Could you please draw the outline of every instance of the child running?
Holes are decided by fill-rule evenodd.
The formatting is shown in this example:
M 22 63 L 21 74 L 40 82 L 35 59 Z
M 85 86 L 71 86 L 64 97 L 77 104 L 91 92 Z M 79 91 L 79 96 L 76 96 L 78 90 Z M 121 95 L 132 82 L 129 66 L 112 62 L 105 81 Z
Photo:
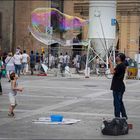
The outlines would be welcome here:
M 14 110 L 17 105 L 16 100 L 16 95 L 18 91 L 21 92 L 23 91 L 23 88 L 22 87 L 18 87 L 17 81 L 18 77 L 19 76 L 15 76 L 17 75 L 13 72 L 10 74 L 11 86 L 11 90 L 9 94 L 10 105 L 9 110 L 8 116 L 10 117 L 14 117 L 15 113 L 14 115 Z

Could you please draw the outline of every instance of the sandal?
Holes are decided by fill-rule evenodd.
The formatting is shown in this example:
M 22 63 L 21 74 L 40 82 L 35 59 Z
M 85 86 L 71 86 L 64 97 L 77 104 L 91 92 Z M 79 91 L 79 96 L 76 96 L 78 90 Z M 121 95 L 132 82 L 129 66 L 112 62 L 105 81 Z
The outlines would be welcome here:
M 10 113 L 8 113 L 9 118 L 10 117 L 14 117 L 16 115 L 12 112 Z

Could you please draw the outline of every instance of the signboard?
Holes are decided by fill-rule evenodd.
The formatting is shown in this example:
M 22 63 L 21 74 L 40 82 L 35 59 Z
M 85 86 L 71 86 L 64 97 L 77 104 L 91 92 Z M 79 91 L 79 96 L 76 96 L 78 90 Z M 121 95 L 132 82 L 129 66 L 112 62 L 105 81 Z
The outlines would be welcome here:
M 116 25 L 117 21 L 116 19 L 111 19 L 111 25 L 114 26 Z

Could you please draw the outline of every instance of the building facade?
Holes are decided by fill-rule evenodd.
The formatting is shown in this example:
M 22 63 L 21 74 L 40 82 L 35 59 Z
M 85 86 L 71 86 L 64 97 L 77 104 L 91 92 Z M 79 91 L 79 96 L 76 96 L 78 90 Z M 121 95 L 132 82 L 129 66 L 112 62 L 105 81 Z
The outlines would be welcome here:
M 32 50 L 36 50 L 40 51 L 42 47 L 47 49 L 48 46 L 46 46 L 34 39 L 30 33 L 29 34 L 28 26 L 31 25 L 31 13 L 35 8 L 42 7 L 53 7 L 58 9 L 66 14 L 80 17 L 81 18 L 88 19 L 89 7 L 89 0 L 54 0 L 50 1 L 50 0 L 28 1 L 17 1 L 13 0 L 9 1 L 0 1 L 0 44 L 2 52 L 6 51 L 10 51 L 20 45 L 21 49 L 25 49 L 28 51 Z M 136 53 L 139 53 L 140 43 L 140 1 L 138 0 L 117 0 L 117 9 L 118 33 L 118 40 L 116 49 L 120 51 L 133 58 Z M 88 34 L 88 27 L 82 27 L 80 32 L 73 33 L 73 35 L 78 35 L 79 33 L 79 38 L 82 39 L 86 39 Z M 59 34 L 60 37 L 63 37 L 63 34 Z M 73 47 L 72 45 L 71 49 L 71 51 Z M 78 46 L 79 48 L 82 46 Z
M 117 7 L 117 18 L 119 25 L 119 43 L 118 48 L 121 52 L 125 52 L 126 55 L 131 57 L 134 58 L 135 54 L 138 53 L 139 53 L 140 47 L 140 1 L 138 0 L 118 0 Z
M 11 1 L 0 1 L 0 52 L 2 52 L 7 51 L 11 49 L 10 47 L 12 46 L 12 31 L 13 27 L 12 29 L 13 15 L 13 2 Z

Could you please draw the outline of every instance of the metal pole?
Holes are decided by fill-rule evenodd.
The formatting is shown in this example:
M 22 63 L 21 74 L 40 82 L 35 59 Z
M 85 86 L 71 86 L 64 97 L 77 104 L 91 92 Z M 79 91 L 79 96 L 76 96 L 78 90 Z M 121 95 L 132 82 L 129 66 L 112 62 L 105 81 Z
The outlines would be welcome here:
M 113 57 L 114 67 L 116 63 L 115 56 L 115 46 L 113 44 Z
M 106 69 L 108 69 L 108 63 L 109 65 L 108 58 L 108 47 L 109 49 L 108 44 L 108 40 L 106 40 L 107 53 L 106 54 Z
M 88 48 L 87 53 L 86 64 L 85 73 L 85 77 L 89 77 L 88 73 L 88 69 L 89 59 L 88 61 L 89 55 L 91 44 L 91 40 L 89 38 Z
M 50 67 L 49 68 L 50 62 L 49 64 L 50 59 L 49 54 L 50 56 L 50 48 L 51 46 L 52 45 L 48 45 L 48 70 Z M 51 14 L 50 12 L 49 19 L 49 27 L 51 27 Z M 53 1 L 50 0 L 50 9 L 51 7 L 51 2 Z M 52 40 L 50 37 L 50 44 L 51 44 L 51 40 Z
M 50 61 L 49 63 L 50 59 L 50 45 L 48 45 L 48 70 L 50 67 Z

